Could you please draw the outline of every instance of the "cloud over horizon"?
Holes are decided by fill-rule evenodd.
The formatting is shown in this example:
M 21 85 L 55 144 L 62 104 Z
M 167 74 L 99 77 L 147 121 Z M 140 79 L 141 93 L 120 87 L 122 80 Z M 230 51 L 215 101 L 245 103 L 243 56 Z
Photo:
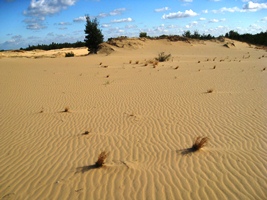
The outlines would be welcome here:
M 197 13 L 190 9 L 191 10 L 186 10 L 185 12 L 181 12 L 179 11 L 175 13 L 164 14 L 162 17 L 164 19 L 171 19 L 180 18 L 193 17 L 197 15 Z
M 28 17 L 23 21 L 27 24 L 26 29 L 36 30 L 43 29 L 47 27 L 43 24 L 43 20 L 44 21 L 46 16 L 54 15 L 54 14 L 58 13 L 63 10 L 67 9 L 69 6 L 73 6 L 76 2 L 78 0 L 31 0 L 30 4 L 27 9 L 23 11 L 24 16 Z

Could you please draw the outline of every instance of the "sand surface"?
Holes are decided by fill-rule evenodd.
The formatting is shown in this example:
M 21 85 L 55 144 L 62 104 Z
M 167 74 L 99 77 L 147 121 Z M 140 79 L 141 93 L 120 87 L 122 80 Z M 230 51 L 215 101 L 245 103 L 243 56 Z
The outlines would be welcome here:
M 233 41 L 227 41 L 233 45 L 223 46 L 228 42 L 210 41 L 171 42 L 167 40 L 130 40 L 118 41 L 118 45 L 106 45 L 103 51 L 96 55 L 83 56 L 88 53 L 86 48 L 47 51 L 15 52 L 0 52 L 0 199 L 31 199 L 138 199 L 221 199 L 267 199 L 267 71 L 267 52 L 244 43 Z M 197 136 L 209 136 L 208 145 L 196 153 L 188 150 Z M 102 151 L 108 152 L 105 167 L 95 169 L 94 164 Z M 173 55 L 169 61 L 156 63 L 153 59 L 162 51 Z M 65 58 L 65 52 L 75 52 L 75 57 Z M 70 112 L 62 112 L 68 106 Z M 85 130 L 90 134 L 84 135 Z

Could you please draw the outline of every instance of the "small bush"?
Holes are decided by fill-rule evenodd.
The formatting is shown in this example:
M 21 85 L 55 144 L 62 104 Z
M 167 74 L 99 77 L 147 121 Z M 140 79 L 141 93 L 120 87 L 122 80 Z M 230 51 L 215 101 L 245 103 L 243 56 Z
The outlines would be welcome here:
M 159 53 L 157 58 L 155 58 L 156 60 L 160 62 L 164 62 L 169 60 L 171 56 L 171 54 L 166 55 L 164 54 L 166 53 L 162 52 L 160 53 Z
M 74 53 L 72 52 L 67 52 L 66 54 L 65 52 L 65 57 L 74 57 Z

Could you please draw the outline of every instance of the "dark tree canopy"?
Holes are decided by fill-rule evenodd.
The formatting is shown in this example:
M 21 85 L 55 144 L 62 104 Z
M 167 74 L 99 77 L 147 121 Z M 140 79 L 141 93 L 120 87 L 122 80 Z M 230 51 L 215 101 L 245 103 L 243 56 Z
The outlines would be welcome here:
M 102 33 L 100 29 L 98 28 L 99 26 L 99 24 L 96 18 L 92 20 L 91 20 L 89 16 L 86 16 L 86 21 L 85 30 L 84 30 L 86 35 L 84 40 L 86 45 L 87 48 L 88 46 L 88 52 L 89 50 L 90 54 L 96 54 L 99 48 L 99 44 L 101 44 L 102 43 L 104 38 Z
M 252 34 L 247 33 L 245 34 L 240 34 L 237 32 L 233 30 L 232 30 L 228 32 L 230 33 L 226 33 L 225 36 L 226 37 L 234 40 L 238 40 L 243 42 L 247 42 L 253 44 L 259 45 L 263 45 L 267 46 L 267 31 L 265 32 L 258 33 L 254 35 Z

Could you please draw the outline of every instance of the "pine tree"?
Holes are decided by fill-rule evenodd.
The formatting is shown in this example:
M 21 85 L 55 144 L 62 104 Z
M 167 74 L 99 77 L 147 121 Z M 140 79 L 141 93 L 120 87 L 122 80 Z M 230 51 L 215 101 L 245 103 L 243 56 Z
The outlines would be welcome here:
M 98 28 L 99 24 L 96 18 L 92 20 L 91 20 L 89 16 L 86 16 L 86 21 L 85 30 L 84 30 L 86 35 L 85 38 L 85 44 L 87 48 L 88 46 L 88 50 L 90 54 L 97 54 L 97 52 L 99 48 L 99 44 L 103 42 L 103 38 L 104 38 L 102 33 L 100 29 Z

